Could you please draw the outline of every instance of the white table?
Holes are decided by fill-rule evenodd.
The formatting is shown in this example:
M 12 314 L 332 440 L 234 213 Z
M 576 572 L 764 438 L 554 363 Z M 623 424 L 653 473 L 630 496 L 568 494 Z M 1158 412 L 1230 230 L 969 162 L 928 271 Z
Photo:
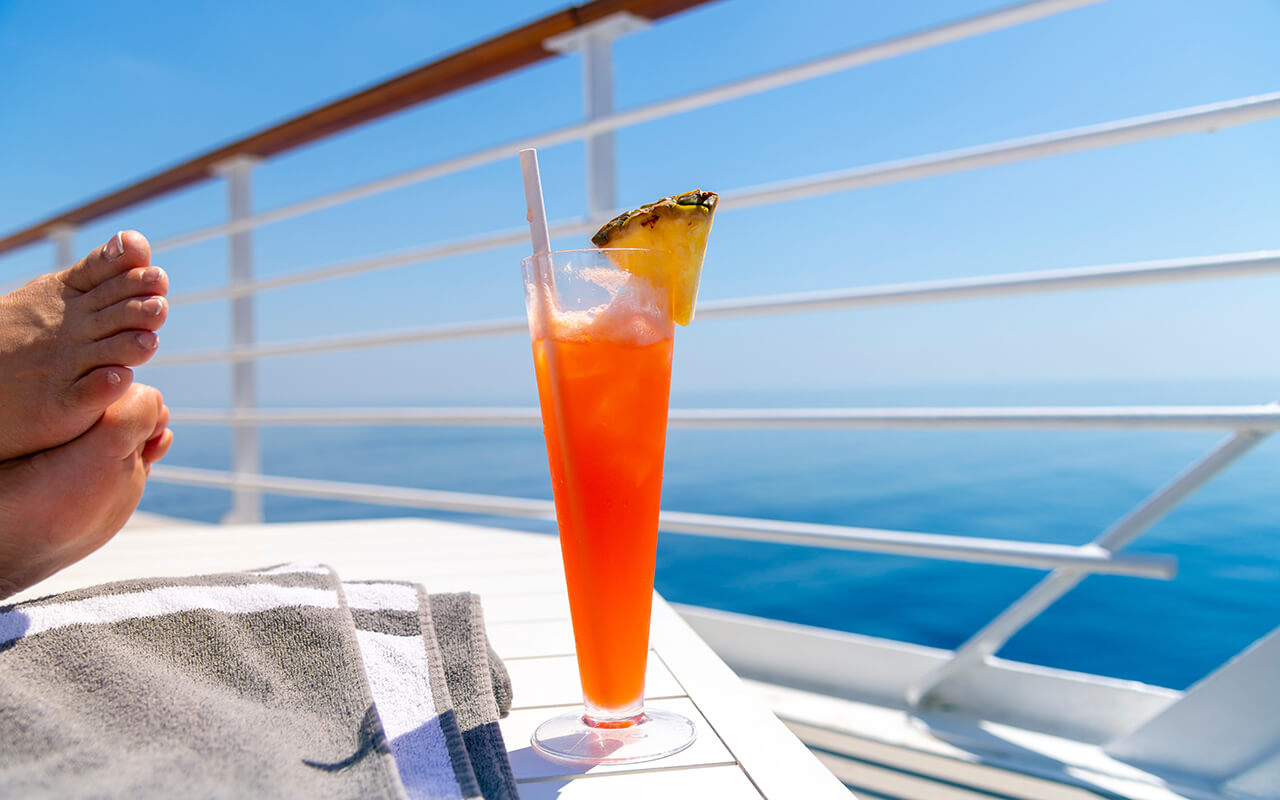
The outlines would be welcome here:
M 850 798 L 850 794 L 740 681 L 659 596 L 655 599 L 645 703 L 682 712 L 698 724 L 699 739 L 684 752 L 656 762 L 578 769 L 542 758 L 530 748 L 529 737 L 537 723 L 581 702 L 558 542 L 553 537 L 418 519 L 397 519 L 242 526 L 140 527 L 127 529 L 95 554 L 21 595 L 17 599 L 131 577 L 195 574 L 252 568 L 294 560 L 316 560 L 334 567 L 344 580 L 377 579 L 413 580 L 433 591 L 474 591 L 482 596 L 490 640 L 511 673 L 514 695 L 513 711 L 501 726 L 523 799 L 709 798 L 713 800 Z

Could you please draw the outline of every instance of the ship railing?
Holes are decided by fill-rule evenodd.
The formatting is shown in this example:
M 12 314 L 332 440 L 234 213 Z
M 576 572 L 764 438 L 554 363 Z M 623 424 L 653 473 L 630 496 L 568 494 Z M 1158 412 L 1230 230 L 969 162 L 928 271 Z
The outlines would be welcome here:
M 255 277 L 251 236 L 259 227 L 513 157 L 520 149 L 584 141 L 587 155 L 586 214 L 551 225 L 552 237 L 586 234 L 615 212 L 613 134 L 617 130 L 1033 21 L 1091 4 L 1099 0 L 1034 0 L 631 110 L 613 110 L 611 42 L 648 25 L 645 16 L 662 17 L 705 0 L 598 0 L 535 22 L 193 160 L 1 239 L 0 254 L 37 241 L 52 240 L 57 266 L 74 260 L 76 226 L 218 175 L 228 189 L 228 221 L 154 242 L 156 253 L 220 237 L 230 240 L 228 285 L 172 297 L 173 306 L 227 299 L 232 311 L 232 340 L 226 349 L 173 354 L 154 359 L 154 366 L 223 362 L 232 365 L 230 410 L 175 409 L 174 423 L 231 425 L 233 466 L 226 472 L 157 464 L 151 476 L 156 480 L 229 490 L 234 501 L 226 522 L 260 522 L 262 492 L 446 511 L 554 519 L 553 504 L 544 500 L 261 475 L 258 430 L 263 425 L 537 425 L 536 409 L 261 409 L 257 405 L 255 367 L 261 358 L 525 332 L 523 317 L 280 343 L 260 343 L 253 336 L 253 298 L 261 292 L 522 244 L 528 235 L 525 226 L 268 277 Z M 686 534 L 1049 569 L 1043 580 L 960 647 L 951 660 L 907 693 L 911 705 L 927 704 L 945 680 L 996 652 L 1009 638 L 1091 572 L 1169 578 L 1176 567 L 1168 556 L 1119 552 L 1158 520 L 1280 426 L 1280 407 L 1275 406 L 866 409 L 673 409 L 671 425 L 711 428 L 1105 428 L 1227 431 L 1227 438 L 1085 545 L 1077 546 L 663 511 L 661 528 Z M 582 54 L 585 120 L 264 212 L 252 212 L 252 170 L 260 160 L 368 120 L 549 57 L 550 52 Z M 1276 92 L 722 192 L 722 212 L 1183 134 L 1203 132 L 1280 117 L 1280 92 Z M 1254 276 L 1280 272 L 1280 250 L 1262 251 L 703 302 L 699 321 L 736 317 Z

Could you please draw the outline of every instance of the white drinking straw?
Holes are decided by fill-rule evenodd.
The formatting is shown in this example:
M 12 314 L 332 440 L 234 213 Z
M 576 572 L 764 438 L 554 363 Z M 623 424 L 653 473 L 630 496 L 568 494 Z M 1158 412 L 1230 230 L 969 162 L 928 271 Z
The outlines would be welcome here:
M 533 264 L 535 279 L 535 303 L 541 332 L 544 337 L 548 388 L 561 457 L 561 466 L 566 482 L 572 484 L 572 459 L 568 448 L 564 412 L 555 388 L 558 372 L 556 348 L 547 341 L 551 330 L 551 307 L 554 302 L 554 278 L 550 255 L 550 243 L 536 149 L 527 147 L 519 152 L 533 251 Z M 568 511 L 579 524 L 581 520 L 577 504 L 570 502 Z M 576 528 L 582 530 L 580 523 Z
M 549 300 L 554 295 L 554 283 L 550 260 L 550 242 L 536 148 L 528 148 L 518 151 L 522 174 L 530 232 L 533 248 L 532 265 L 537 287 L 536 304 L 539 330 L 549 332 L 550 316 Z
M 519 156 L 523 179 L 527 210 L 527 215 L 533 247 L 533 253 L 536 265 L 539 256 L 544 256 L 550 252 L 549 235 L 536 149 L 527 148 L 519 151 Z

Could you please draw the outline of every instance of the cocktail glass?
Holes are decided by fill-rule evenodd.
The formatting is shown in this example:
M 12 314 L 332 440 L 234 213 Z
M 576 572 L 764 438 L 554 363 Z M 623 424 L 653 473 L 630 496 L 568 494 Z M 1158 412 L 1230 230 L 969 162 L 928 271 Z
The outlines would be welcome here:
M 615 249 L 558 251 L 523 259 L 526 299 L 539 396 L 585 707 L 542 723 L 531 738 L 535 749 L 553 758 L 590 763 L 627 763 L 661 758 L 689 747 L 695 735 L 693 722 L 678 714 L 645 708 L 643 702 L 669 395 L 674 329 L 666 294 L 633 273 L 656 274 L 659 270 L 645 267 L 665 256 L 656 250 Z

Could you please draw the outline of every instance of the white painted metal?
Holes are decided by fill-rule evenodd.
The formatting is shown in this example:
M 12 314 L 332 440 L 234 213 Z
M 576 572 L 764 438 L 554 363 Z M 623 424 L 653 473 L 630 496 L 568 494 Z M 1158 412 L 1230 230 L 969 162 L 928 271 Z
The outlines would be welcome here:
M 1005 408 L 672 409 L 667 417 L 671 427 L 732 429 L 747 428 L 793 429 L 834 428 L 865 429 L 1029 429 L 1060 428 L 1182 430 L 1280 430 L 1280 410 L 1273 404 L 1245 406 L 1031 407 Z M 449 408 L 258 409 L 245 412 L 219 409 L 174 409 L 170 418 L 184 424 L 327 425 L 361 425 L 538 426 L 542 422 L 538 408 Z
M 562 53 L 581 52 L 585 117 L 589 121 L 607 118 L 613 113 L 613 82 L 612 43 L 615 38 L 645 29 L 650 22 L 628 12 L 618 12 L 595 22 L 544 41 L 545 48 Z M 587 135 L 585 139 L 588 218 L 597 223 L 608 217 L 616 205 L 616 167 L 614 131 L 606 130 Z
M 357 259 L 316 269 L 278 276 L 244 284 L 190 292 L 171 298 L 171 305 L 179 305 L 216 300 L 284 288 L 316 281 L 327 280 L 403 265 L 428 262 L 452 256 L 517 245 L 526 245 L 528 241 L 528 226 L 517 228 L 372 257 Z M 597 224 L 584 220 L 566 220 L 549 225 L 549 232 L 552 237 L 567 237 L 592 232 L 598 228 Z
M 1276 629 L 1189 689 L 1180 700 L 1143 725 L 1107 744 L 1104 750 L 1114 757 L 1157 771 L 1171 771 L 1195 774 L 1216 783 L 1226 783 L 1280 756 L 1280 628 Z
M 567 32 L 545 39 L 543 45 L 545 49 L 563 54 L 581 51 L 585 42 L 591 39 L 602 39 L 610 42 L 620 37 L 644 30 L 651 26 L 651 21 L 630 12 L 624 11 L 614 13 L 590 23 L 579 26 Z M 607 107 L 604 111 L 612 111 Z
M 1018 25 L 1090 4 L 1100 0 L 1034 0 L 857 48 L 842 53 L 624 112 L 576 124 L 414 170 L 370 182 L 247 218 L 179 235 L 153 244 L 153 252 L 173 249 L 231 233 L 251 229 L 508 158 L 529 147 L 542 148 L 689 111 L 960 40 Z
M 219 165 L 218 171 L 227 181 L 229 218 L 236 221 L 252 215 L 252 193 L 251 172 L 257 160 L 246 157 L 237 157 Z M 236 473 L 253 474 L 261 471 L 259 433 L 255 425 L 233 422 L 232 439 L 232 466 Z M 253 281 L 252 233 L 247 230 L 234 233 L 229 237 L 229 283 L 233 286 Z M 239 360 L 231 364 L 232 409 L 243 411 L 256 409 L 256 362 Z M 255 341 L 254 297 L 247 295 L 233 298 L 231 302 L 231 336 L 233 348 L 252 347 Z M 259 523 L 263 517 L 261 494 L 250 487 L 240 487 L 233 491 L 232 506 L 223 519 L 227 523 Z
M 602 221 L 609 218 L 611 210 L 617 206 L 616 179 L 615 134 L 611 131 L 589 135 L 585 141 L 588 217 L 594 221 Z M 587 119 L 600 119 L 613 113 L 613 81 L 611 36 L 595 32 L 586 36 L 582 44 L 584 93 Z
M 156 464 L 153 468 L 151 478 L 165 482 L 222 489 L 251 488 L 284 495 L 353 501 L 379 505 L 501 515 L 554 520 L 554 505 L 549 501 L 533 499 L 341 482 L 259 475 L 248 475 L 212 470 Z
M 699 305 L 699 320 L 927 302 L 937 302 L 1046 292 L 1118 287 L 1193 280 L 1234 278 L 1280 272 L 1280 249 L 1257 252 L 986 276 L 974 278 L 951 279 L 706 302 Z M 449 324 L 402 331 L 291 342 L 236 349 L 181 353 L 152 360 L 152 366 L 249 359 L 450 339 L 527 332 L 527 321 L 522 317 L 472 323 Z
M 409 330 L 254 346 L 215 351 L 197 351 L 156 358 L 149 363 L 153 366 L 223 361 L 253 361 L 261 358 L 405 344 L 430 341 L 527 332 L 527 321 L 522 318 L 466 323 L 447 324 Z
M 676 609 L 694 629 L 741 676 L 813 692 L 829 698 L 842 697 L 873 703 L 884 709 L 905 709 L 904 691 L 949 659 L 951 651 L 869 636 L 693 606 L 677 605 Z M 963 713 L 970 718 L 1018 725 L 1027 729 L 1068 735 L 1080 742 L 1103 743 L 1151 719 L 1181 697 L 1181 692 L 1143 684 L 993 658 L 989 670 L 972 672 L 971 695 L 961 698 Z
M 723 208 L 740 208 L 768 204 L 987 167 L 1189 133 L 1209 132 L 1280 116 L 1280 92 L 1138 117 L 879 164 L 775 183 L 722 194 Z
M 1280 800 L 1280 751 L 1277 751 L 1272 757 L 1249 768 L 1237 776 L 1222 784 L 1221 792 L 1228 797 L 1273 800 Z
M 1100 800 L 1106 798 L 1137 800 L 1225 800 L 1218 792 L 1205 791 L 1205 787 L 1171 786 L 1166 780 L 1106 756 L 1098 747 L 1066 737 L 955 714 L 944 720 L 935 714 L 928 725 L 917 715 L 856 700 L 834 697 L 747 679 L 744 683 L 758 692 L 780 718 L 838 774 L 887 797 L 917 800 L 1016 800 Z M 1055 697 L 1057 685 L 1044 687 L 1041 697 Z M 933 778 L 923 786 L 915 776 Z
M 55 270 L 63 269 L 73 264 L 77 261 L 75 246 L 75 234 L 77 229 L 73 226 L 67 225 L 60 225 L 49 229 L 48 234 L 54 245 L 54 262 L 53 266 Z
M 1254 252 L 1017 273 L 810 292 L 699 303 L 698 320 L 775 313 L 791 313 L 925 302 L 944 302 L 969 299 L 1100 288 L 1108 288 L 1211 279 L 1223 279 L 1280 272 L 1280 249 Z
M 692 535 L 882 553 L 1048 569 L 1067 566 L 1089 572 L 1167 578 L 1175 574 L 1176 560 L 1160 555 L 1116 555 L 1096 548 L 791 522 L 677 512 L 661 512 L 660 525 L 663 530 Z M 554 504 L 545 500 L 260 475 L 248 475 L 156 464 L 152 472 L 153 480 L 222 489 L 252 488 L 280 494 L 405 507 L 555 520 Z
M 941 701 L 945 682 L 962 672 L 979 665 L 1046 608 L 1079 583 L 1087 573 L 1068 568 L 1052 572 L 956 650 L 954 657 L 908 691 L 907 700 L 911 706 L 926 707 Z M 1240 431 L 1227 438 L 1204 457 L 1152 494 L 1085 547 L 1113 554 L 1130 543 L 1187 497 L 1255 446 L 1269 434 L 1264 432 Z
M 1094 548 L 970 537 L 871 529 L 866 528 L 664 511 L 660 517 L 661 529 L 700 536 L 892 554 L 1027 567 L 1036 567 L 1055 562 L 1063 565 L 1078 564 L 1090 571 L 1113 572 L 1146 577 L 1171 578 L 1176 570 L 1176 561 L 1167 557 L 1130 555 L 1119 557 Z

